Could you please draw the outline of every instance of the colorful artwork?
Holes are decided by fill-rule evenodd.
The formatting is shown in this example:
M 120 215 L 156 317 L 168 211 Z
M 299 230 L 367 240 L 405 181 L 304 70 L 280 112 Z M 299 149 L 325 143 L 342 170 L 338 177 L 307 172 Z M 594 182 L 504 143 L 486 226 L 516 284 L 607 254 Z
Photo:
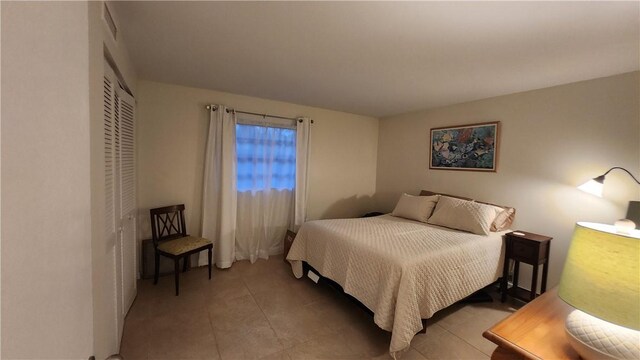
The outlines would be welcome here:
M 492 122 L 490 123 L 474 124 L 461 126 L 431 129 L 431 148 L 430 169 L 436 169 L 459 170 L 496 171 L 498 148 L 498 138 L 499 122 Z

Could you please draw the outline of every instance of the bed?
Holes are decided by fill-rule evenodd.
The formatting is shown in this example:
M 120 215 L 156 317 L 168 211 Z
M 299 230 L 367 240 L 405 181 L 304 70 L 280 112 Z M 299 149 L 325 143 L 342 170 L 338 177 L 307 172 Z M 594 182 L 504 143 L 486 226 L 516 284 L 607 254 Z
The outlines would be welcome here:
M 504 256 L 503 236 L 508 230 L 492 232 L 488 235 L 479 235 L 388 215 L 366 218 L 307 221 L 300 229 L 287 256 L 295 276 L 299 278 L 303 276 L 303 261 L 315 269 L 323 276 L 339 284 L 346 293 L 354 297 L 374 314 L 374 321 L 379 327 L 392 333 L 389 351 L 394 358 L 409 346 L 412 339 L 423 327 L 422 319 L 428 319 L 438 311 L 447 307 L 497 280 L 501 273 Z

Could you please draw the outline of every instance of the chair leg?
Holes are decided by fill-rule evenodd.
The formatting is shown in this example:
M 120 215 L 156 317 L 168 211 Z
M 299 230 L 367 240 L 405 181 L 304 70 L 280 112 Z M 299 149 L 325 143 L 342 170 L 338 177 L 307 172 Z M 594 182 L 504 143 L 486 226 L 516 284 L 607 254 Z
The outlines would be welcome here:
M 209 248 L 208 251 L 208 267 L 209 279 L 211 279 L 212 265 L 212 248 Z
M 174 259 L 174 263 L 175 279 L 175 286 L 176 296 L 180 295 L 179 294 L 179 273 L 180 275 L 179 266 L 179 258 L 175 258 L 177 259 Z
M 186 272 L 187 271 L 188 263 L 190 256 L 185 256 L 183 262 L 183 272 Z
M 154 281 L 154 285 L 156 285 L 158 281 L 159 275 L 159 264 L 160 258 L 159 260 L 159 255 L 158 251 L 155 251 L 155 266 Z

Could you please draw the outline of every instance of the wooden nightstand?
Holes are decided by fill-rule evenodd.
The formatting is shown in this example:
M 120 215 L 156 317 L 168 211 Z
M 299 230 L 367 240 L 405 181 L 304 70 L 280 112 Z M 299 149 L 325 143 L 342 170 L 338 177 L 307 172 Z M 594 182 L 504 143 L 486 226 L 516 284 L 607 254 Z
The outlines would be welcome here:
M 297 234 L 289 230 L 288 229 L 284 239 L 284 260 L 287 264 L 288 262 L 286 258 L 289 251 L 295 238 L 296 235 Z
M 530 301 L 536 298 L 538 271 L 539 265 L 543 265 L 543 269 L 541 285 L 541 294 L 546 291 L 550 245 L 551 237 L 546 236 L 523 231 L 515 231 L 506 234 L 506 251 L 501 286 L 502 298 L 502 302 L 506 301 L 507 294 L 524 301 Z M 533 266 L 533 270 L 531 288 L 530 292 L 518 287 L 519 266 L 521 261 L 522 262 Z M 515 262 L 514 267 L 513 286 L 508 289 L 509 259 Z
M 557 288 L 554 288 L 529 303 L 483 333 L 483 336 L 499 346 L 491 356 L 491 360 L 536 359 L 573 360 L 581 359 L 569 343 L 565 334 L 564 325 L 566 317 L 574 309 L 557 296 Z

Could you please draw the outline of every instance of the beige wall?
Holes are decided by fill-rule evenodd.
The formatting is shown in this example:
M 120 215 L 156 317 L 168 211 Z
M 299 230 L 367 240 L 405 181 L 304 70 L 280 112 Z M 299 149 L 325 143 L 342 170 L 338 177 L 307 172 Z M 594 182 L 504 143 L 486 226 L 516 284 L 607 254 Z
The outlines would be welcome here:
M 372 209 L 372 201 L 370 197 L 375 191 L 378 120 L 375 118 L 221 92 L 146 81 L 140 81 L 138 85 L 137 108 L 138 199 L 140 226 L 140 236 L 145 238 L 150 236 L 148 208 L 178 203 L 186 203 L 187 228 L 191 234 L 200 234 L 201 222 L 201 202 L 203 167 L 209 112 L 204 108 L 206 104 L 221 104 L 241 110 L 292 117 L 301 116 L 311 117 L 316 122 L 312 125 L 309 178 L 308 218 L 313 219 L 360 216 Z
M 1 209 L 2 213 L 2 359 L 37 358 L 86 359 L 92 354 L 93 347 L 91 270 L 90 177 L 89 71 L 88 4 L 83 2 L 43 3 L 18 3 L 2 2 L 2 115 L 2 189 Z
M 639 72 L 615 76 L 493 98 L 381 119 L 379 133 L 376 201 L 380 210 L 391 211 L 401 192 L 418 193 L 421 188 L 464 196 L 516 207 L 517 211 L 516 223 L 512 227 L 555 237 L 552 242 L 549 281 L 552 286 L 558 283 L 575 221 L 586 221 L 609 223 L 625 216 L 627 201 L 640 199 L 640 188 L 623 172 L 613 172 L 607 177 L 604 198 L 600 199 L 577 190 L 576 186 L 614 166 L 623 166 L 640 176 L 640 155 Z M 429 170 L 429 129 L 435 127 L 480 122 L 501 121 L 501 141 L 497 174 L 461 171 Z

